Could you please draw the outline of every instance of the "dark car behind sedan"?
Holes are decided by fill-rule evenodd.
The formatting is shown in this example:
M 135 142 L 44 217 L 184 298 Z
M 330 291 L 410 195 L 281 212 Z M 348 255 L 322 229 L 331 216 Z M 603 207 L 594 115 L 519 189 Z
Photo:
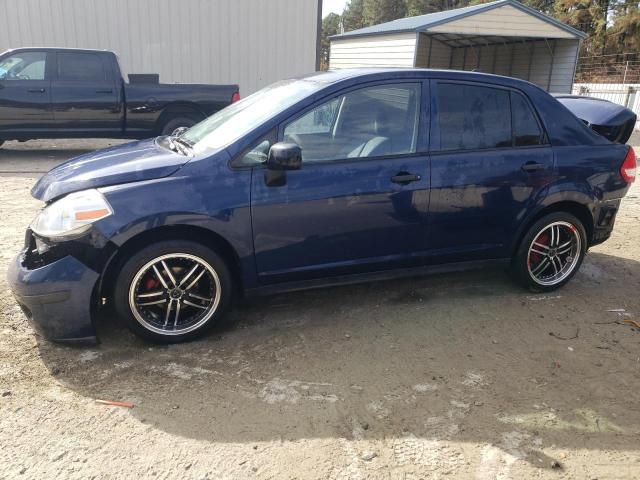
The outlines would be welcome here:
M 629 146 L 613 143 L 593 131 L 545 91 L 525 81 L 479 73 L 409 69 L 366 69 L 328 72 L 276 83 L 217 113 L 178 136 L 163 136 L 83 155 L 52 170 L 37 183 L 31 193 L 47 204 L 27 231 L 25 247 L 10 266 L 9 281 L 19 304 L 45 336 L 58 341 L 95 340 L 91 315 L 100 304 L 110 303 L 136 333 L 153 341 L 176 342 L 199 336 L 221 319 L 234 293 L 253 294 L 340 284 L 508 261 L 516 280 L 529 289 L 546 292 L 563 286 L 576 273 L 589 247 L 608 239 L 621 202 L 635 176 L 635 154 Z
M 177 129 L 191 126 L 239 99 L 238 85 L 160 84 L 158 75 L 129 75 L 129 82 L 125 81 L 116 55 L 111 51 L 68 48 L 20 48 L 0 53 L 0 147 L 5 140 L 26 140 L 42 138 L 125 138 L 140 139 L 170 133 Z

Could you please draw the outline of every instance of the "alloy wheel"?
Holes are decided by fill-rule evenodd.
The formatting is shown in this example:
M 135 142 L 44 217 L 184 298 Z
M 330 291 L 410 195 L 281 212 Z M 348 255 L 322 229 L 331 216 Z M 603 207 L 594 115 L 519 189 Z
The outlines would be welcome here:
M 537 283 L 544 286 L 552 286 L 562 282 L 570 275 L 579 263 L 579 258 L 582 253 L 581 238 L 577 228 L 569 222 L 558 221 L 545 226 L 534 238 L 529 247 L 527 258 L 529 276 Z
M 218 275 L 211 265 L 201 258 L 194 255 L 183 253 L 173 253 L 154 258 L 137 271 L 129 288 L 129 305 L 136 320 L 147 329 L 163 335 L 181 335 L 195 330 L 207 322 L 218 308 L 221 296 L 221 284 Z

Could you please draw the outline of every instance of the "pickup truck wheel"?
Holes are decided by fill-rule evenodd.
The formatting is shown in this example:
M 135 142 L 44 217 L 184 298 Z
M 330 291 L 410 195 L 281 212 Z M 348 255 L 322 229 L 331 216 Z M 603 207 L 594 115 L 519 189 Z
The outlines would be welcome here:
M 543 217 L 533 224 L 524 236 L 512 261 L 512 270 L 517 280 L 524 286 L 533 291 L 551 291 L 561 287 L 567 283 L 578 270 L 586 254 L 587 242 L 587 236 L 583 225 L 575 216 L 564 212 L 554 212 Z
M 232 296 L 232 276 L 224 260 L 212 250 L 196 242 L 175 240 L 154 243 L 135 254 L 125 263 L 117 277 L 114 294 L 115 309 L 133 332 L 146 339 L 160 343 L 176 343 L 194 339 L 201 336 L 217 323 L 228 307 Z
M 171 135 L 177 128 L 186 127 L 188 128 L 196 124 L 199 120 L 194 117 L 186 116 L 180 116 L 174 117 L 168 119 L 164 124 L 161 131 L 161 135 Z

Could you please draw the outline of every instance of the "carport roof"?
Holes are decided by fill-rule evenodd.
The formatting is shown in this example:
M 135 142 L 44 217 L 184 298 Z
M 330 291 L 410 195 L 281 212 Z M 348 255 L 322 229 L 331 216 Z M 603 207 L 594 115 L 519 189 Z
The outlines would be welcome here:
M 538 11 L 522 4 L 516 0 L 498 0 L 498 1 L 438 12 L 417 16 L 404 18 L 331 36 L 330 39 L 342 39 L 363 36 L 408 32 L 419 32 L 435 26 L 445 24 L 449 22 L 507 5 L 512 6 L 536 17 L 541 20 L 566 31 L 578 38 L 586 38 L 586 34 Z

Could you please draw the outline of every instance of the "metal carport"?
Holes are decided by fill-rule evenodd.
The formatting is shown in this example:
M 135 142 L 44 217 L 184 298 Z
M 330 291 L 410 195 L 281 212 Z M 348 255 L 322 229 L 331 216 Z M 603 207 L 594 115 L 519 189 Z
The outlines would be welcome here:
M 580 44 L 586 34 L 526 6 L 515 0 L 500 0 L 494 2 L 419 16 L 405 18 L 345 33 L 331 37 L 330 68 L 367 67 L 383 66 L 388 67 L 415 67 L 482 71 L 526 79 L 553 93 L 571 93 Z

